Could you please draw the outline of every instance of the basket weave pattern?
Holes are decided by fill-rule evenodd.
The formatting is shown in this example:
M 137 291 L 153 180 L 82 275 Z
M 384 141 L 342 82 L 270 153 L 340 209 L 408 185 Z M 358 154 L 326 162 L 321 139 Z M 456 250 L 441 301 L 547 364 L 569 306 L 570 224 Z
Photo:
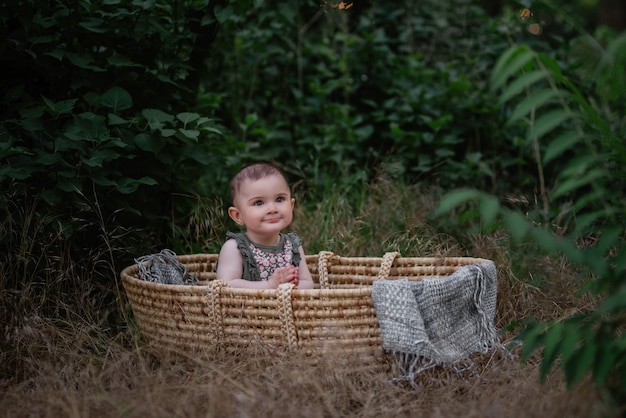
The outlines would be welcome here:
M 139 280 L 139 268 L 137 264 L 125 268 L 121 273 L 122 282 L 141 332 L 150 342 L 162 346 L 183 349 L 200 349 L 214 343 L 237 344 L 250 344 L 255 343 L 287 349 L 303 349 L 307 351 L 354 351 L 374 353 L 382 352 L 382 343 L 372 299 L 372 284 L 375 280 L 404 278 L 419 280 L 425 277 L 439 277 L 443 280 L 461 266 L 481 263 L 489 260 L 468 257 L 420 258 L 401 257 L 398 253 L 389 253 L 382 257 L 341 257 L 329 252 L 322 252 L 317 255 L 307 255 L 306 262 L 318 288 L 309 290 L 300 290 L 289 284 L 266 290 L 234 288 L 215 280 L 216 272 L 217 254 L 182 255 L 177 258 L 200 280 L 198 285 L 172 285 Z

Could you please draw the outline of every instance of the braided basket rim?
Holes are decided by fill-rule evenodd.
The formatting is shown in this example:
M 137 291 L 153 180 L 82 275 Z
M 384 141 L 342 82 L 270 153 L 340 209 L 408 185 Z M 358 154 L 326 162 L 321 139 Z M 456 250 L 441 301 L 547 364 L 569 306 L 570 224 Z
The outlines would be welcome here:
M 198 274 L 200 283 L 192 285 L 175 285 L 146 281 L 137 277 L 139 266 L 135 264 L 125 267 L 120 274 L 125 292 L 142 335 L 152 344 L 162 347 L 200 350 L 214 343 L 239 344 L 246 345 L 254 343 L 287 349 L 304 349 L 310 352 L 331 350 L 345 352 L 358 351 L 372 354 L 382 352 L 382 343 L 371 296 L 373 280 L 405 278 L 416 281 L 426 277 L 446 277 L 461 266 L 494 261 L 483 258 L 469 257 L 403 257 L 397 253 L 389 253 L 382 257 L 345 257 L 326 252 L 307 256 L 306 261 L 317 285 L 315 289 L 298 289 L 291 285 L 282 285 L 277 289 L 252 289 L 231 287 L 214 279 L 217 255 L 204 253 L 181 255 L 177 257 L 191 272 Z

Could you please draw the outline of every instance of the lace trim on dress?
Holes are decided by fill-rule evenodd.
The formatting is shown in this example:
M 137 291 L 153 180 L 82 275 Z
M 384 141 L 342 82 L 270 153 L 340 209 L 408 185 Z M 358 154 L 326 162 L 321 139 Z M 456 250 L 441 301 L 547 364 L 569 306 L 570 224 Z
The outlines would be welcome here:
M 243 257 L 243 275 L 245 280 L 256 281 L 267 280 L 271 275 L 275 266 L 269 266 L 265 263 L 264 267 L 274 267 L 270 269 L 260 268 L 256 261 L 268 253 L 258 246 L 251 242 L 245 233 L 237 233 L 227 232 L 227 239 L 235 239 L 238 247 Z M 280 234 L 281 238 L 279 243 L 276 248 L 280 248 L 280 250 L 276 255 L 278 256 L 285 251 L 288 243 L 291 244 L 291 264 L 298 266 L 301 260 L 299 248 L 303 243 L 295 231 L 284 234 Z

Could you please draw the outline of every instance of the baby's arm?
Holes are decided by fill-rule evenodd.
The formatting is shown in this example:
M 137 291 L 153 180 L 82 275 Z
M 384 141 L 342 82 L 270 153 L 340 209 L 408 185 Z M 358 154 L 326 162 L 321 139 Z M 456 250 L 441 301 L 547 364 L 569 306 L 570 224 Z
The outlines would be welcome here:
M 276 288 L 277 286 L 276 282 L 271 279 L 267 281 L 249 281 L 243 279 L 243 257 L 238 248 L 236 240 L 230 239 L 223 244 L 218 259 L 218 263 L 216 275 L 216 279 L 224 282 L 233 287 L 244 288 L 255 288 L 259 289 Z
M 302 246 L 300 246 L 299 251 L 301 256 L 301 260 L 299 266 L 298 265 L 299 271 L 299 278 L 298 289 L 314 289 L 314 283 L 310 272 L 306 263 L 306 259 L 304 251 Z

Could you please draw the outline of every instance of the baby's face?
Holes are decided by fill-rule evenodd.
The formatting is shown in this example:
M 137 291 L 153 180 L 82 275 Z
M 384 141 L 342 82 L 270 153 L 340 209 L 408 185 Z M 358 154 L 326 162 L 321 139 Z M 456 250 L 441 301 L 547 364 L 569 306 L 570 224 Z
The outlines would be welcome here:
M 288 226 L 293 218 L 294 200 L 291 196 L 289 186 L 283 177 L 279 175 L 273 175 L 260 179 L 243 183 L 235 199 L 234 205 L 237 210 L 238 217 L 235 221 L 245 226 L 250 239 L 260 244 L 267 240 L 276 238 L 279 232 Z

